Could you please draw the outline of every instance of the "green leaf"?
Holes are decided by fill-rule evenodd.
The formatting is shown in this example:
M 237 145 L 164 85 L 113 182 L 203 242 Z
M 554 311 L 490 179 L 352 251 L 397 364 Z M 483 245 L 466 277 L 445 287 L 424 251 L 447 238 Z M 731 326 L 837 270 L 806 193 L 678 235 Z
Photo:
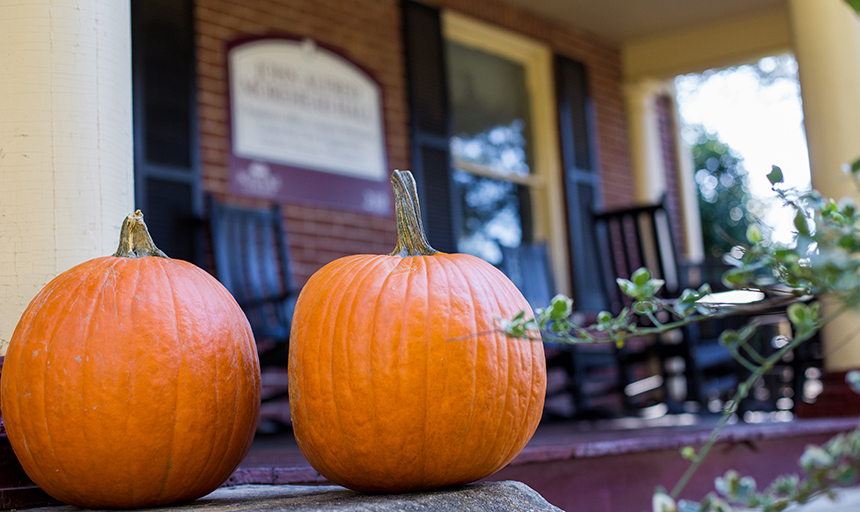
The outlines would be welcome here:
M 633 273 L 631 277 L 631 281 L 640 287 L 645 286 L 651 279 L 652 275 L 650 270 L 646 268 L 639 268 Z
M 661 279 L 650 279 L 642 288 L 643 293 L 648 297 L 652 297 L 657 294 L 660 289 L 665 285 L 665 281 Z
M 745 501 L 749 499 L 755 493 L 757 485 L 755 479 L 750 476 L 745 476 L 740 479 L 738 487 L 736 494 L 740 501 Z
M 775 479 L 771 486 L 774 493 L 778 496 L 785 496 L 789 495 L 796 490 L 800 482 L 799 476 L 795 474 L 791 474 L 787 475 L 783 475 Z
M 752 223 L 748 225 L 746 233 L 747 240 L 752 244 L 756 244 L 763 241 L 763 236 L 760 228 L 756 223 Z
M 558 321 L 568 317 L 572 314 L 573 300 L 563 295 L 558 295 L 552 298 L 549 311 L 549 315 L 552 320 Z
M 659 489 L 655 491 L 655 492 L 652 498 L 652 512 L 677 512 L 676 502 L 667 494 L 663 490 Z
M 680 500 L 677 505 L 678 505 L 678 512 L 700 512 L 703 510 L 699 504 L 690 500 Z
M 856 12 L 860 13 L 860 0 L 846 0 L 846 1 L 850 7 L 851 6 Z M 856 161 L 855 164 L 857 163 Z
M 519 323 L 517 324 L 512 324 L 509 329 L 508 332 L 511 337 L 517 338 L 521 338 L 525 337 L 526 333 L 526 329 L 524 324 Z
M 734 470 L 728 470 L 723 477 L 715 477 L 714 485 L 715 489 L 721 494 L 726 497 L 734 496 L 737 492 L 740 481 L 740 475 Z
M 792 324 L 796 326 L 800 326 L 808 322 L 810 315 L 806 305 L 798 302 L 796 302 L 789 305 L 787 309 L 787 315 Z
M 751 277 L 750 273 L 746 269 L 740 268 L 733 268 L 725 273 L 722 278 L 723 283 L 730 288 L 735 288 L 740 287 L 748 281 Z
M 696 309 L 695 303 L 685 302 L 677 302 L 672 309 L 676 315 L 682 318 L 686 317 L 690 312 Z
M 692 460 L 695 458 L 696 454 L 694 447 L 690 446 L 684 446 L 681 451 L 681 455 L 684 459 L 688 460 Z
M 857 468 L 847 465 L 838 467 L 838 472 L 836 478 L 837 484 L 844 486 L 848 486 L 852 485 L 857 481 L 860 470 Z
M 648 313 L 652 313 L 656 312 L 660 308 L 655 304 L 648 300 L 639 300 L 634 302 L 632 306 L 633 310 L 638 314 L 643 315 Z
M 718 341 L 721 345 L 729 347 L 736 345 L 740 342 L 740 337 L 737 331 L 727 329 L 722 332 L 719 336 Z
M 617 278 L 616 281 L 621 291 L 626 295 L 632 297 L 634 293 L 638 290 L 638 287 L 630 281 L 626 279 L 621 278 Z
M 821 310 L 821 302 L 814 302 L 808 305 L 809 318 L 813 322 L 818 322 L 820 318 Z
M 691 303 L 694 302 L 700 298 L 700 295 L 696 291 L 689 289 L 684 289 L 678 301 L 683 302 L 687 302 Z
M 835 461 L 833 456 L 820 447 L 812 445 L 806 448 L 799 461 L 800 466 L 807 472 L 813 469 L 819 469 L 828 467 L 833 465 Z
M 800 235 L 806 236 L 810 236 L 809 227 L 806 218 L 802 212 L 798 211 L 796 215 L 794 220 L 794 224 Z
M 766 176 L 772 185 L 775 185 L 784 181 L 783 174 L 781 170 L 777 165 L 772 165 L 772 171 Z

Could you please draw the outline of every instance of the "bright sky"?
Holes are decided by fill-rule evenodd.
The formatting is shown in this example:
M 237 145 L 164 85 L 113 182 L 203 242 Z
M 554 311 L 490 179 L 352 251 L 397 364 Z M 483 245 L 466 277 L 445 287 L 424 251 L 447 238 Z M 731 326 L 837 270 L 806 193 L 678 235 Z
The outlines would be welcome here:
M 810 173 L 800 96 L 796 61 L 790 56 L 764 58 L 756 64 L 763 71 L 771 71 L 780 64 L 783 71 L 778 78 L 768 83 L 760 78 L 761 74 L 751 65 L 710 72 L 700 75 L 679 76 L 675 82 L 681 119 L 687 124 L 700 124 L 741 155 L 748 173 L 749 183 L 752 193 L 762 197 L 773 196 L 767 177 L 772 165 L 781 166 L 787 185 L 800 188 L 809 188 Z M 787 242 L 789 227 L 783 222 L 778 228 L 775 238 Z M 775 212 L 764 219 L 767 224 L 778 223 L 779 214 Z M 694 136 L 689 130 L 683 130 L 685 137 L 691 145 L 694 141 L 689 139 Z

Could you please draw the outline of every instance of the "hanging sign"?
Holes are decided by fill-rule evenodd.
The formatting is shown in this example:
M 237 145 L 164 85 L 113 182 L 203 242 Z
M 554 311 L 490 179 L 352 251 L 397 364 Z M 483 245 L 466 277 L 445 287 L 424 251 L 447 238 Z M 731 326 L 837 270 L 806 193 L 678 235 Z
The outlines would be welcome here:
M 230 187 L 234 193 L 289 202 L 301 202 L 380 215 L 390 215 L 392 211 L 385 146 L 381 87 L 362 69 L 338 54 L 317 45 L 312 41 L 277 37 L 256 39 L 230 45 L 228 49 L 228 64 L 231 131 Z

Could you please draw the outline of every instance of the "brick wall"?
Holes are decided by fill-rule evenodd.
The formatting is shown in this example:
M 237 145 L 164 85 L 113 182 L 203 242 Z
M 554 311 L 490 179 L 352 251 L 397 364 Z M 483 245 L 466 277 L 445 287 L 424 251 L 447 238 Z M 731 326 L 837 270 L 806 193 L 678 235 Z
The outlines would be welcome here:
M 228 150 L 226 60 L 225 51 L 227 42 L 242 36 L 278 33 L 306 36 L 336 48 L 369 71 L 382 84 L 389 168 L 409 168 L 408 119 L 400 5 L 398 0 L 226 0 L 196 0 L 196 20 L 201 156 L 204 191 L 223 197 L 227 192 Z M 603 170 L 606 206 L 627 205 L 633 199 L 627 152 L 627 137 L 620 86 L 620 64 L 618 50 L 582 33 L 570 32 L 549 22 L 493 0 L 429 0 L 428 4 L 453 9 L 548 43 L 558 52 L 585 63 L 588 68 L 598 127 L 599 163 Z M 357 253 L 388 253 L 394 246 L 395 232 L 393 219 L 365 216 L 288 203 L 284 208 L 289 234 L 296 281 L 301 285 L 319 267 L 340 256 Z
M 669 95 L 661 95 L 655 99 L 658 119 L 660 142 L 666 182 L 665 202 L 670 219 L 672 230 L 676 235 L 674 239 L 677 254 L 684 254 L 686 245 L 686 232 L 683 226 L 682 209 L 680 191 L 678 157 L 676 141 L 677 128 L 675 124 L 675 118 L 674 114 L 675 108 L 674 100 Z

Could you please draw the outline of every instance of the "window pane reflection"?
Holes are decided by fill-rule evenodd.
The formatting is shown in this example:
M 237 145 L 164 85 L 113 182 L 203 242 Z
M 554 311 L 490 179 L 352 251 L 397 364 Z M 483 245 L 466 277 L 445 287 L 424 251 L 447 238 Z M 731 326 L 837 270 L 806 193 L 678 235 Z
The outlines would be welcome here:
M 502 256 L 499 244 L 512 247 L 520 245 L 523 240 L 523 222 L 520 197 L 523 192 L 520 186 L 509 181 L 477 176 L 459 169 L 454 171 L 453 176 L 459 196 L 463 222 L 457 251 L 474 255 L 494 264 L 501 262 Z
M 521 64 L 505 58 L 449 41 L 446 45 L 448 85 L 454 136 L 450 142 L 453 159 L 488 167 L 499 175 L 529 175 L 531 162 L 528 150 L 531 138 L 529 102 L 525 68 Z
M 525 69 L 522 63 L 448 40 L 446 44 L 447 73 L 453 132 L 450 147 L 454 170 L 453 179 L 459 208 L 460 224 L 458 251 L 475 255 L 495 264 L 502 261 L 500 245 L 515 247 L 530 237 L 531 230 L 527 187 L 510 181 L 505 178 L 528 177 L 532 167 L 529 97 Z
M 450 144 L 452 156 L 455 161 L 473 163 L 488 167 L 495 173 L 501 175 L 512 175 L 527 176 L 530 171 L 527 160 L 526 145 L 526 139 L 523 132 L 525 123 L 522 119 L 517 119 L 506 125 L 498 125 L 478 134 L 473 136 L 463 133 L 452 137 Z

